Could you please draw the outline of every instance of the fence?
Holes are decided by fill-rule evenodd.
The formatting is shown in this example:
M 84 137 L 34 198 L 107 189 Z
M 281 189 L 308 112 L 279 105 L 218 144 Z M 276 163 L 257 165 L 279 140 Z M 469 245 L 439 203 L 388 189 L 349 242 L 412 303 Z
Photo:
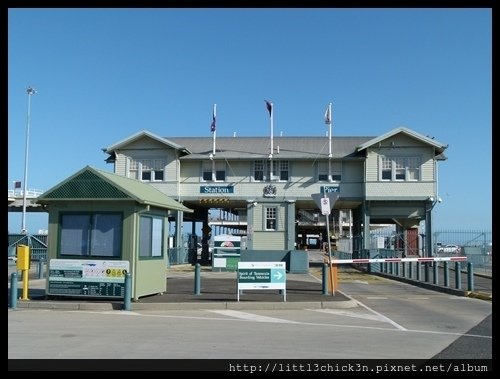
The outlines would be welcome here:
M 47 235 L 37 235 L 15 234 L 8 234 L 8 256 L 10 257 L 16 255 L 16 250 L 18 245 L 25 245 L 30 246 L 31 260 L 47 260 Z

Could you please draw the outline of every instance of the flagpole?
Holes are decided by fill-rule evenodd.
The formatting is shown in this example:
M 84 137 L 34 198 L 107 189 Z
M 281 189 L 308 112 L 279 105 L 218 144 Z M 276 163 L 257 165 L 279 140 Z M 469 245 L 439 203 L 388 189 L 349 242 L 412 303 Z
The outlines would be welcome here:
M 216 151 L 216 129 L 214 126 L 213 131 L 213 149 L 212 154 L 215 155 Z M 215 123 L 216 115 L 216 104 L 214 104 L 213 109 L 213 122 L 214 124 Z
M 333 157 L 332 156 L 332 144 L 331 146 L 332 138 L 332 103 L 329 103 L 329 113 L 330 117 L 329 124 L 329 158 Z
M 271 102 L 272 109 L 271 107 L 270 120 L 270 124 L 271 142 L 271 150 L 270 157 L 272 158 L 274 150 L 273 147 L 273 105 Z

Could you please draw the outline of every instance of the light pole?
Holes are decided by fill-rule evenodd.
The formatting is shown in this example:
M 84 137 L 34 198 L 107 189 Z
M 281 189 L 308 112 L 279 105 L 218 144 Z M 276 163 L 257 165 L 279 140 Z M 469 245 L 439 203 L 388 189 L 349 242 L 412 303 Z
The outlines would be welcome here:
M 26 129 L 25 157 L 24 177 L 23 192 L 23 198 L 22 217 L 21 234 L 27 234 L 26 223 L 26 213 L 27 191 L 28 169 L 28 160 L 29 140 L 30 118 L 30 114 L 31 96 L 37 93 L 35 89 L 30 86 L 26 89 L 28 96 L 27 120 Z

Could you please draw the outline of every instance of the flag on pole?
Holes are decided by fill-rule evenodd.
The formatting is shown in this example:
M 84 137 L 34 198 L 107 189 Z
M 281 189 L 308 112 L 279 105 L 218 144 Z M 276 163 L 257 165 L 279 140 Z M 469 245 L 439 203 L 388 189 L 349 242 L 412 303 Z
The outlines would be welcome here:
M 14 184 L 15 189 L 20 189 L 21 187 L 21 181 L 15 181 L 15 186 Z
M 327 108 L 325 112 L 324 118 L 325 120 L 325 124 L 331 124 L 331 110 L 330 106 L 331 105 L 327 106 Z
M 215 132 L 216 130 L 216 104 L 214 104 L 213 109 L 213 117 L 211 125 L 211 132 Z
M 265 100 L 266 106 L 270 116 L 271 117 L 273 109 L 273 103 L 269 102 L 270 101 Z

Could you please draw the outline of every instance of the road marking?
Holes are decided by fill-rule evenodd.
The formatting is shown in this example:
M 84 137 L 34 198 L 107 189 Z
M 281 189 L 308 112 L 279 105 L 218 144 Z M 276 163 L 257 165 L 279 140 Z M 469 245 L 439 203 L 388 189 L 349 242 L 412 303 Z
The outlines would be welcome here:
M 263 316 L 255 314 L 244 312 L 232 310 L 209 310 L 211 312 L 232 317 L 246 320 L 260 322 L 283 323 L 292 323 L 296 324 L 301 322 L 297 322 L 289 320 L 271 317 Z
M 364 284 L 368 284 L 368 282 L 360 280 L 355 280 L 352 282 L 357 283 Z
M 366 299 L 375 300 L 388 299 L 388 297 L 380 296 L 367 296 Z
M 307 309 L 308 311 L 312 311 L 331 314 L 349 317 L 365 319 L 374 321 L 387 322 L 387 320 L 382 318 L 377 315 L 373 314 L 362 314 L 351 311 L 334 309 Z
M 428 300 L 431 298 L 424 296 L 410 296 L 412 297 L 408 297 L 407 300 Z
M 376 311 L 367 306 L 359 301 L 344 293 L 340 291 L 339 292 L 348 298 L 355 301 L 357 304 L 363 307 L 369 311 L 377 315 L 386 320 L 386 321 L 400 330 L 407 331 L 407 329 L 387 317 Z
M 291 323 L 299 325 L 303 325 L 334 328 L 358 329 L 377 330 L 387 332 L 402 332 L 423 334 L 451 335 L 460 337 L 463 336 L 481 338 L 492 339 L 492 336 L 453 332 L 440 331 L 422 330 L 399 328 L 397 329 L 385 327 L 381 327 L 339 324 L 308 322 L 298 322 L 281 319 L 273 319 L 276 320 L 280 320 L 280 323 Z M 209 321 L 221 321 L 226 322 L 230 321 L 239 322 L 251 322 L 256 320 L 237 318 L 217 317 L 195 316 L 174 315 L 156 314 L 149 314 L 129 312 L 129 315 L 139 317 L 161 318 L 170 319 L 199 320 L 206 322 Z M 92 311 L 76 310 L 74 311 L 58 310 L 51 309 L 50 312 L 56 312 L 54 311 L 92 314 L 111 315 L 116 315 L 124 311 Z M 25 311 L 29 311 L 36 312 L 40 310 L 32 309 L 25 309 Z M 217 312 L 214 310 L 205 310 L 203 311 Z M 218 312 L 228 312 L 228 310 L 222 310 Z M 362 306 L 366 308 L 367 307 L 358 302 Z M 355 301 L 357 300 L 350 298 Z M 383 315 L 382 317 L 386 319 Z

